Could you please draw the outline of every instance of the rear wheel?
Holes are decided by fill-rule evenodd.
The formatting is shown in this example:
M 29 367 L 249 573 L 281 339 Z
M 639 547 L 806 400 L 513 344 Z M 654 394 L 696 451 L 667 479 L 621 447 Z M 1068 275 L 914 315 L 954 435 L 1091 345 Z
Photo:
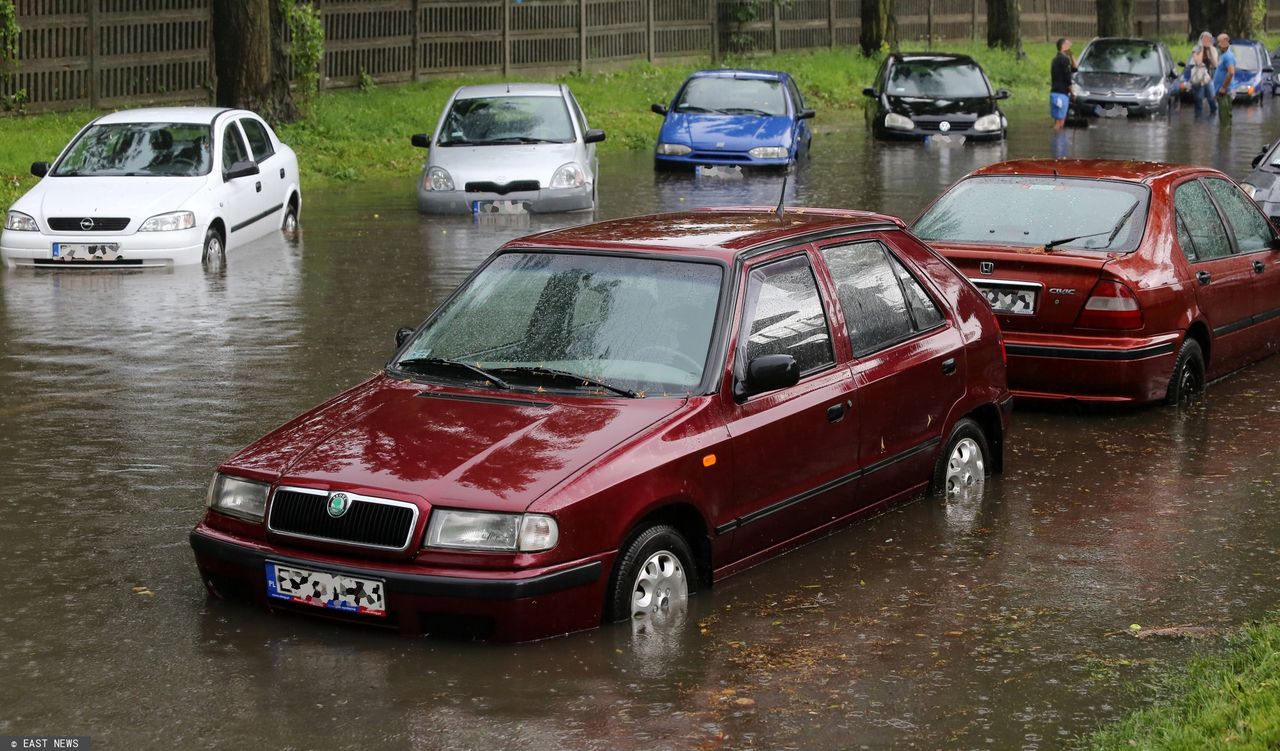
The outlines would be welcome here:
M 978 423 L 969 418 L 963 418 L 957 423 L 936 462 L 931 484 L 931 492 L 947 500 L 966 500 L 980 497 L 984 491 L 986 478 L 990 464 L 990 453 L 987 439 Z
M 291 201 L 288 205 L 284 216 L 282 220 L 281 229 L 286 238 L 293 238 L 297 234 L 299 227 L 299 214 L 296 202 Z
M 1202 350 L 1198 342 L 1190 337 L 1186 337 L 1178 353 L 1167 390 L 1165 401 L 1166 405 L 1186 405 L 1198 400 L 1203 392 L 1205 384 L 1205 363 Z
M 691 549 L 682 535 L 672 526 L 660 524 L 645 528 L 628 542 L 621 551 L 612 582 L 607 610 L 611 621 L 629 620 L 643 630 L 660 630 L 680 623 L 687 609 L 688 596 L 694 589 L 695 574 Z
M 218 229 L 211 227 L 207 232 L 204 242 L 202 256 L 202 264 L 207 271 L 220 271 L 225 268 L 226 260 L 224 239 Z

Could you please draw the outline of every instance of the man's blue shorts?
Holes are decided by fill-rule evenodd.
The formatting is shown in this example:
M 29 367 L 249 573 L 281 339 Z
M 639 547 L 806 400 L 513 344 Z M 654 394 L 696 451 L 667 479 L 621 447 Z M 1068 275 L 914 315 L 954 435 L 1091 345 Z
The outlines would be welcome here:
M 1069 109 L 1070 98 L 1067 94 L 1057 93 L 1050 93 L 1050 111 L 1052 119 L 1057 120 L 1065 120 Z

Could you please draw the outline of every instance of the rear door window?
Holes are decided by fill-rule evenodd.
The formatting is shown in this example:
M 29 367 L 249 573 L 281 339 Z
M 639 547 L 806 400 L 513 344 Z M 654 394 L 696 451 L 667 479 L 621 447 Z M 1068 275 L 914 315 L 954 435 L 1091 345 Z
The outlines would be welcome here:
M 797 255 L 750 271 L 743 319 L 749 323 L 745 332 L 745 358 L 740 358 L 740 366 L 761 355 L 782 354 L 794 356 L 802 375 L 833 366 L 835 361 L 829 326 L 812 269 L 806 255 Z
M 1206 190 L 1199 180 L 1192 180 L 1175 188 L 1175 204 L 1177 215 L 1182 221 L 1194 244 L 1196 259 L 1202 261 L 1228 256 L 1232 253 L 1229 239 L 1220 217 Z
M 241 138 L 240 130 L 233 122 L 225 127 L 223 134 L 222 164 L 224 171 L 229 170 L 234 163 L 242 161 L 250 161 L 250 156 Z
M 880 242 L 868 241 L 826 248 L 822 252 L 836 287 L 854 354 L 859 357 L 873 353 L 942 322 L 942 314 L 918 282 Z
M 1207 178 L 1204 182 L 1224 213 L 1235 237 L 1238 252 L 1244 253 L 1270 249 L 1273 236 L 1270 224 L 1260 211 L 1256 203 L 1245 195 L 1234 184 L 1219 178 Z

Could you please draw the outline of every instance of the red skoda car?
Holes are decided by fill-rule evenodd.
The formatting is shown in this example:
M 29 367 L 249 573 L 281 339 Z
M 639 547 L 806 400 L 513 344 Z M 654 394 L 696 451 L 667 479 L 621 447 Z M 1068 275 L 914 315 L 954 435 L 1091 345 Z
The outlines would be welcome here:
M 1231 180 L 1214 169 L 1147 162 L 1039 160 L 999 163 L 974 172 L 951 187 L 916 221 L 913 230 L 958 266 L 987 297 L 998 316 L 1006 338 L 1011 389 L 1020 396 L 1102 402 L 1184 401 L 1198 393 L 1207 382 L 1275 351 L 1280 338 L 1280 252 L 1275 229 L 1253 201 Z
M 670 623 L 692 592 L 875 509 L 932 488 L 945 496 L 979 493 L 985 473 L 1000 470 L 1009 402 L 999 329 L 987 303 L 967 281 L 894 218 L 852 211 L 742 209 L 684 213 L 612 221 L 531 236 L 503 246 L 418 328 L 397 334 L 398 350 L 384 371 L 270 433 L 220 466 L 209 490 L 208 511 L 190 537 L 202 579 L 214 595 L 246 594 L 266 605 L 417 631 L 466 633 L 511 641 L 538 638 L 629 618 L 638 630 Z

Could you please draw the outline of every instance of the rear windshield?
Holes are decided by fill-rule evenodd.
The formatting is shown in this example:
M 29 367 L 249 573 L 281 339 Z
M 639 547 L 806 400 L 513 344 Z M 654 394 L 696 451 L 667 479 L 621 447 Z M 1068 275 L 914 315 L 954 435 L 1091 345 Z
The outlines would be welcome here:
M 1085 50 L 1078 64 L 1078 70 L 1082 72 L 1107 72 L 1146 76 L 1158 76 L 1162 74 L 1161 59 L 1154 44 L 1138 41 L 1115 40 L 1094 42 Z
M 974 63 L 958 61 L 923 60 L 919 61 L 906 61 L 893 66 L 887 88 L 887 93 L 892 96 L 935 98 L 986 97 L 991 95 L 990 89 L 980 69 Z
M 1142 238 L 1147 216 L 1149 192 L 1145 186 L 1119 181 L 1029 176 L 981 176 L 966 179 L 954 186 L 915 223 L 912 231 L 926 241 L 1035 246 L 1069 238 L 1080 238 L 1055 246 L 1064 249 L 1129 252 L 1135 249 Z

